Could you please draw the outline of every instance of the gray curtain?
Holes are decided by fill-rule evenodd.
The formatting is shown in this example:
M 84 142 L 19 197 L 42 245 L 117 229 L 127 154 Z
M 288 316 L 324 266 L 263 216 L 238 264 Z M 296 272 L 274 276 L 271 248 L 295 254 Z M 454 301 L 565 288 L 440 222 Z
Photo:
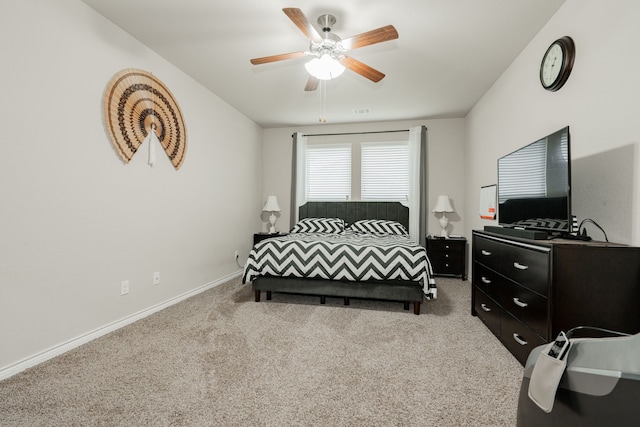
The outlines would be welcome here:
M 427 127 L 422 126 L 420 134 L 420 181 L 419 222 L 419 244 L 426 248 L 427 219 L 428 211 L 427 200 L 428 202 L 428 183 L 427 140 Z
M 294 132 L 292 136 L 292 157 L 291 190 L 290 213 L 290 230 L 295 226 L 297 215 L 297 202 L 296 198 L 297 192 L 297 154 L 298 136 L 299 136 L 298 132 Z

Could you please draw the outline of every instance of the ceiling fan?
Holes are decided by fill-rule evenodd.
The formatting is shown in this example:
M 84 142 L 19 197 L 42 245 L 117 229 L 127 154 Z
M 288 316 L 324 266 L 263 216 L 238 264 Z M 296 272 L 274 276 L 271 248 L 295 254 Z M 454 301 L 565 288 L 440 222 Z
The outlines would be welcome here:
M 331 27 L 336 23 L 336 18 L 330 14 L 321 15 L 316 21 L 322 27 L 323 36 L 319 34 L 299 8 L 284 8 L 283 11 L 304 34 L 310 41 L 309 50 L 282 54 L 251 59 L 250 62 L 255 65 L 310 56 L 315 58 L 304 66 L 311 74 L 305 86 L 305 91 L 313 91 L 317 89 L 320 80 L 326 80 L 336 77 L 347 68 L 374 82 L 378 82 L 386 76 L 379 71 L 345 54 L 347 52 L 354 49 L 399 38 L 395 28 L 391 25 L 386 26 L 344 39 L 331 32 Z M 313 73 L 311 62 L 315 63 L 320 62 L 336 67 L 336 71 L 327 70 L 323 74 Z

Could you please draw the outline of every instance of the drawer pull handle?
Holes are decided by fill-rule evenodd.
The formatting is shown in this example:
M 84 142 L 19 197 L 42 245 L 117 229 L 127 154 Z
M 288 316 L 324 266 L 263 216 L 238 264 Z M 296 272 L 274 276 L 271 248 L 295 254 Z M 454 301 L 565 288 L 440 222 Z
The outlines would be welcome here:
M 489 308 L 486 304 L 482 303 L 481 306 L 482 310 L 486 312 L 491 312 L 491 308 Z
M 513 265 L 516 269 L 523 270 L 527 270 L 529 266 L 521 264 L 517 262 L 514 262 Z
M 482 250 L 481 253 L 482 255 L 486 256 L 490 256 L 491 254 L 491 252 L 486 250 Z
M 517 306 L 524 308 L 528 306 L 528 303 L 524 302 L 520 300 L 516 296 L 515 298 L 514 296 L 513 301 Z
M 525 339 L 518 334 L 517 333 L 513 333 L 513 339 L 519 344 L 523 346 L 527 345 L 528 343 Z
M 489 279 L 484 276 L 482 276 L 481 279 L 482 282 L 486 284 L 490 284 L 492 283 L 490 279 Z

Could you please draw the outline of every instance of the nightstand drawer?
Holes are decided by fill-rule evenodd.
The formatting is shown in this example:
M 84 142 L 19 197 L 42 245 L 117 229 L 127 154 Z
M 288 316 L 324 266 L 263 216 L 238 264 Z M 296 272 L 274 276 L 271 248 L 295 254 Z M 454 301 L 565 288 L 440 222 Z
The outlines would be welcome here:
M 460 267 L 463 262 L 463 256 L 461 252 L 457 253 L 436 252 L 434 253 L 430 253 L 429 258 L 435 273 L 436 272 L 439 274 L 461 274 Z
M 445 252 L 449 253 L 454 252 L 462 253 L 464 250 L 464 245 L 467 240 L 457 239 L 437 239 L 431 238 L 428 243 L 431 250 L 435 252 Z

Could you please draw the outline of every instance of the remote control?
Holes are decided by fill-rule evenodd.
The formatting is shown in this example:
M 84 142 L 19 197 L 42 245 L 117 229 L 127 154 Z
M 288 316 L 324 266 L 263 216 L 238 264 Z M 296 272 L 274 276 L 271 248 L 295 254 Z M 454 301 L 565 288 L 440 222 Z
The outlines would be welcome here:
M 566 353 L 570 345 L 569 339 L 567 337 L 564 332 L 561 331 L 555 340 L 551 348 L 548 353 L 549 356 L 557 359 L 562 360 Z

